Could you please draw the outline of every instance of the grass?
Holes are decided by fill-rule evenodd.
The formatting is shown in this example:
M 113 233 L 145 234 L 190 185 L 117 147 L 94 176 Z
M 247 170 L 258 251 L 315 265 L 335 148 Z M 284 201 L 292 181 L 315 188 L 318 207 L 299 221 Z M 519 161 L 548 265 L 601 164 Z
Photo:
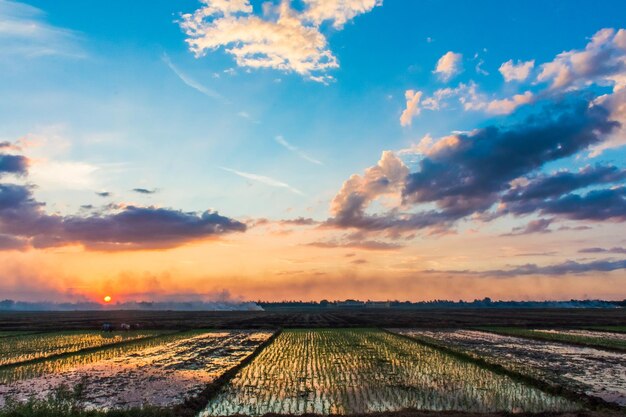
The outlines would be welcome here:
M 563 343 L 580 346 L 597 348 L 621 352 L 626 352 L 626 340 L 620 340 L 601 337 L 594 337 L 553 332 L 543 332 L 530 329 L 511 327 L 482 327 L 478 329 L 503 335 L 520 337 L 546 341 Z

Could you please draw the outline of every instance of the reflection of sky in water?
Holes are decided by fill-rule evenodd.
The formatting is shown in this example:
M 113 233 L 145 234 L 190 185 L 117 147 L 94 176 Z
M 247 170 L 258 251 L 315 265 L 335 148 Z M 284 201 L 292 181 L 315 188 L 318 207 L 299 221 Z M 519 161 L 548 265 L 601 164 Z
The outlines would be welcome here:
M 243 414 L 256 416 L 268 413 L 289 413 L 293 414 L 314 413 L 359 413 L 397 410 L 410 407 L 419 409 L 485 411 L 507 410 L 512 411 L 526 410 L 531 411 L 572 409 L 573 405 L 566 400 L 552 396 L 472 364 L 461 361 L 417 343 L 378 331 L 324 330 L 285 331 L 249 365 L 245 367 L 207 407 L 201 416 Z
M 62 383 L 74 385 L 85 378 L 86 385 L 84 405 L 90 408 L 102 408 L 140 406 L 146 401 L 151 404 L 165 406 L 180 402 L 185 397 L 196 394 L 215 378 L 250 354 L 260 343 L 271 336 L 271 332 L 256 332 L 237 331 L 204 333 L 196 332 L 194 337 L 182 334 L 166 336 L 166 342 L 153 340 L 140 346 L 127 346 L 105 350 L 94 355 L 80 355 L 55 362 L 53 369 L 48 369 L 48 373 L 33 378 L 14 382 L 8 385 L 0 385 L 0 397 L 4 398 L 8 395 L 14 395 L 25 400 L 31 393 L 43 396 Z M 89 356 L 87 362 L 81 360 L 81 356 Z M 32 372 L 41 371 L 33 368 Z M 102 355 L 98 360 L 98 354 Z
M 417 337 L 427 337 L 465 351 L 476 356 L 487 357 L 490 361 L 515 370 L 531 374 L 553 384 L 567 384 L 575 388 L 608 401 L 616 402 L 626 406 L 626 354 L 544 341 L 540 341 L 469 330 L 445 331 L 396 330 L 400 333 Z

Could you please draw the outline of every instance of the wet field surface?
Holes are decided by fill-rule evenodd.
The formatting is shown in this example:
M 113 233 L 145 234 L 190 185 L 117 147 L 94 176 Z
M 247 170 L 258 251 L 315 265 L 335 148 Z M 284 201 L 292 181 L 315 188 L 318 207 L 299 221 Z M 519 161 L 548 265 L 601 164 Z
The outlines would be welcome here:
M 464 352 L 521 373 L 530 375 L 556 386 L 565 385 L 582 392 L 626 407 L 626 354 L 610 352 L 598 349 L 566 345 L 562 343 L 534 340 L 471 330 L 444 330 L 438 331 L 422 330 L 394 329 L 393 332 L 413 337 L 434 341 L 444 346 Z
M 31 396 L 44 397 L 61 384 L 66 384 L 71 387 L 80 383 L 84 384 L 84 393 L 80 403 L 87 408 L 103 409 L 137 407 L 146 404 L 161 406 L 170 406 L 181 402 L 186 398 L 197 394 L 216 378 L 253 352 L 255 348 L 270 337 L 273 332 L 235 331 L 219 331 L 217 332 L 206 332 L 168 342 L 141 350 L 88 364 L 79 365 L 56 372 L 0 385 L 0 406 L 8 396 L 23 400 Z

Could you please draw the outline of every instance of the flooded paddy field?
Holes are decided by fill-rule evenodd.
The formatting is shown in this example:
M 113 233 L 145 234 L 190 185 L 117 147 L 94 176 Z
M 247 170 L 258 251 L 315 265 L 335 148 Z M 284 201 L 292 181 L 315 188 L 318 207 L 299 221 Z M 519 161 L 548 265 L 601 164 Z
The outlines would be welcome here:
M 517 336 L 527 338 L 572 344 L 583 346 L 600 348 L 609 350 L 626 352 L 626 334 L 617 332 L 575 329 L 530 329 L 514 327 L 479 327 L 478 330 L 483 330 L 504 335 Z
M 564 386 L 571 390 L 584 393 L 626 407 L 626 354 L 554 342 L 529 339 L 473 330 L 419 330 L 395 329 L 396 333 L 420 339 L 466 353 L 476 358 L 480 358 L 516 372 L 532 376 L 554 386 Z
M 492 412 L 501 411 L 518 412 L 563 411 L 579 409 L 581 405 L 518 382 L 505 375 L 498 374 L 472 363 L 461 360 L 419 343 L 379 330 L 353 329 L 318 329 L 294 330 L 284 331 L 249 364 L 241 369 L 237 374 L 209 403 L 200 416 L 241 415 L 259 416 L 268 413 L 293 414 L 315 413 L 320 414 L 346 414 L 393 411 L 409 408 L 435 411 L 458 410 L 477 412 Z
M 153 331 L 132 331 L 119 333 L 104 333 L 97 331 L 65 331 L 63 332 L 24 334 L 12 332 L 0 342 L 0 366 L 12 364 L 63 354 L 80 351 L 80 350 L 116 344 L 122 342 L 156 336 L 163 332 Z
M 21 401 L 30 397 L 43 398 L 63 383 L 71 387 L 81 384 L 85 387 L 79 404 L 88 409 L 107 409 L 139 407 L 145 404 L 156 406 L 171 406 L 197 394 L 216 378 L 246 357 L 273 334 L 268 331 L 194 331 L 174 334 L 143 340 L 117 347 L 113 346 L 97 352 L 76 355 L 20 366 L 14 366 L 0 373 L 0 408 L 8 397 Z

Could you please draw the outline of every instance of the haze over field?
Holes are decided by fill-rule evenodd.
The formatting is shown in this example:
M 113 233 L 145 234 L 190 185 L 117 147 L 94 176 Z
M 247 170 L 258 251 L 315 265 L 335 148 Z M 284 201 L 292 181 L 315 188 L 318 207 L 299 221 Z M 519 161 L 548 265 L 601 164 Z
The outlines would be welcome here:
M 133 303 L 141 301 L 223 306 L 252 300 L 389 299 L 413 300 L 490 298 L 512 300 L 625 299 L 626 291 L 626 5 L 623 1 L 583 2 L 530 0 L 519 4 L 497 1 L 302 0 L 298 1 L 201 0 L 93 3 L 41 0 L 0 2 L 0 299 L 61 303 Z

